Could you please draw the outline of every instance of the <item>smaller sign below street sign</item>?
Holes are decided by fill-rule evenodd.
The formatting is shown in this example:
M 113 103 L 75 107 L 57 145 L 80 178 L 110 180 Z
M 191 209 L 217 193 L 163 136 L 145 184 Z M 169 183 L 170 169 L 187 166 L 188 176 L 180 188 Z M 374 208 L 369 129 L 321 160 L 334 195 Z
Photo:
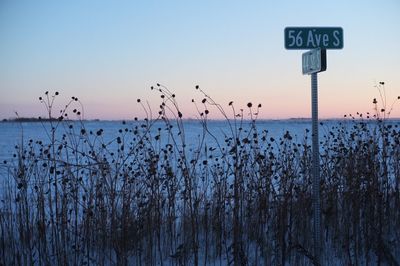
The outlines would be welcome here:
M 343 49 L 343 29 L 340 27 L 286 27 L 284 31 L 285 39 L 285 49 L 312 49 L 316 48 L 335 49 Z
M 305 53 L 302 54 L 302 73 L 305 74 L 309 74 L 321 72 L 326 70 L 327 65 L 326 62 L 327 62 L 326 57 L 326 49 L 317 48 L 319 49 L 314 49 Z

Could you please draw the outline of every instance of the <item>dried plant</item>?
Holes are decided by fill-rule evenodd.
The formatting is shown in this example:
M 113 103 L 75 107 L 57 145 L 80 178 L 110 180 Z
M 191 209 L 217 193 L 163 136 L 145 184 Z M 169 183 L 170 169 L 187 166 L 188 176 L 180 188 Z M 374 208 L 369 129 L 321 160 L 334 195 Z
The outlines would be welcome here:
M 108 132 L 103 128 L 93 128 L 83 120 L 83 106 L 76 97 L 72 97 L 58 117 L 54 117 L 54 102 L 59 93 L 39 98 L 46 110 L 48 118 L 41 121 L 46 139 L 34 140 L 26 136 L 15 148 L 14 159 L 1 163 L 1 174 L 4 186 L 0 207 L 0 265 L 85 265 L 216 265 L 308 265 L 313 263 L 311 175 L 311 159 L 310 134 L 307 129 L 300 139 L 288 131 L 280 137 L 271 136 L 267 128 L 259 128 L 258 117 L 261 106 L 248 103 L 246 108 L 237 110 L 232 101 L 227 104 L 230 115 L 197 85 L 201 100 L 191 100 L 198 112 L 198 121 L 186 121 L 175 95 L 163 85 L 158 84 L 151 89 L 161 96 L 159 112 L 153 113 L 148 104 L 138 99 L 137 103 L 142 106 L 144 118 L 121 122 L 117 132 Z M 386 112 L 386 107 L 378 108 L 378 101 L 374 100 L 376 114 L 349 116 L 330 127 L 320 125 L 324 133 L 321 139 L 321 178 L 323 240 L 325 253 L 324 264 L 329 265 L 335 262 L 345 265 L 376 264 L 398 265 L 400 253 L 400 131 L 397 123 L 388 119 L 394 104 Z M 208 116 L 212 112 L 217 112 L 225 118 L 219 124 L 225 124 L 219 132 L 213 132 Z M 190 123 L 195 123 L 203 129 L 196 139 L 187 139 L 187 128 Z M 378 84 L 382 100 L 386 106 L 384 84 Z M 72 108 L 73 118 L 67 115 Z

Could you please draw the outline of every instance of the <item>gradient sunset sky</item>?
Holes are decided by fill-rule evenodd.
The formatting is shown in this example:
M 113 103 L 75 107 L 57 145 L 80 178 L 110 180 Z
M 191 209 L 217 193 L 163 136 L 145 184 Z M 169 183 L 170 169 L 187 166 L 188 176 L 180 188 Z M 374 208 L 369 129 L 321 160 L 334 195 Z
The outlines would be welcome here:
M 62 107 L 74 95 L 84 103 L 85 118 L 116 119 L 127 119 L 144 115 L 136 99 L 147 100 L 156 111 L 160 101 L 159 95 L 150 90 L 150 86 L 161 83 L 175 93 L 185 118 L 195 118 L 196 111 L 190 99 L 202 99 L 195 86 L 199 85 L 217 102 L 228 109 L 228 101 L 234 101 L 236 108 L 242 108 L 249 102 L 262 103 L 261 117 L 275 119 L 279 118 L 310 117 L 310 77 L 301 74 L 301 50 L 293 51 L 284 49 L 284 28 L 288 26 L 333 26 L 342 27 L 344 32 L 344 49 L 327 51 L 327 71 L 319 74 L 319 109 L 321 118 L 337 118 L 349 113 L 373 112 L 372 98 L 377 98 L 380 104 L 379 92 L 374 86 L 381 81 L 385 82 L 388 106 L 400 95 L 400 5 L 399 0 L 279 1 L 150 1 L 15 1 L 1 0 L 0 8 L 0 118 L 14 118 L 16 110 L 23 117 L 43 116 L 44 110 L 38 99 L 45 91 L 61 93 L 56 102 Z M 392 117 L 400 117 L 400 102 L 392 112 Z

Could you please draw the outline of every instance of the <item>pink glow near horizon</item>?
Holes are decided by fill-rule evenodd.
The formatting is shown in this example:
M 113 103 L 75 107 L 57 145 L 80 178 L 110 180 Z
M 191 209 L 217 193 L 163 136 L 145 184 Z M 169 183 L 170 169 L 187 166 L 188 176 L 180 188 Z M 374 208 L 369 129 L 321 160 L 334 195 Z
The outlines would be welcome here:
M 89 2 L 58 3 L 46 0 L 39 3 L 27 2 L 5 2 L 0 4 L 0 34 L 2 38 L 0 45 L 0 119 L 15 117 L 15 110 L 20 116 L 33 117 L 43 115 L 44 110 L 37 99 L 46 91 L 61 93 L 57 103 L 62 107 L 72 95 L 80 98 L 83 104 L 85 117 L 89 119 L 127 119 L 146 115 L 135 100 L 148 101 L 152 110 L 156 115 L 161 98 L 149 88 L 159 82 L 166 86 L 177 95 L 177 100 L 185 118 L 194 118 L 198 113 L 190 99 L 200 102 L 203 96 L 194 88 L 197 84 L 232 116 L 228 102 L 233 101 L 236 109 L 246 109 L 246 103 L 261 104 L 260 118 L 271 119 L 310 117 L 310 77 L 301 75 L 301 51 L 284 50 L 283 31 L 286 26 L 341 26 L 344 31 L 344 49 L 335 51 L 327 50 L 328 65 L 327 70 L 319 75 L 319 117 L 324 118 L 337 118 L 350 113 L 363 112 L 374 112 L 372 99 L 376 97 L 381 109 L 383 103 L 379 90 L 373 86 L 384 80 L 387 110 L 400 94 L 400 53 L 396 52 L 400 41 L 400 16 L 400 3 L 395 1 L 380 3 L 370 0 L 359 3 L 342 0 L 328 3 L 312 0 L 295 3 L 291 1 L 272 2 L 266 1 L 250 4 L 228 1 L 204 1 L 196 3 L 179 3 L 172 1 L 160 3 L 138 2 L 114 4 L 99 1 L 96 6 Z M 400 104 L 396 103 L 390 117 L 400 117 Z M 220 114 L 211 108 L 209 118 L 222 118 Z

